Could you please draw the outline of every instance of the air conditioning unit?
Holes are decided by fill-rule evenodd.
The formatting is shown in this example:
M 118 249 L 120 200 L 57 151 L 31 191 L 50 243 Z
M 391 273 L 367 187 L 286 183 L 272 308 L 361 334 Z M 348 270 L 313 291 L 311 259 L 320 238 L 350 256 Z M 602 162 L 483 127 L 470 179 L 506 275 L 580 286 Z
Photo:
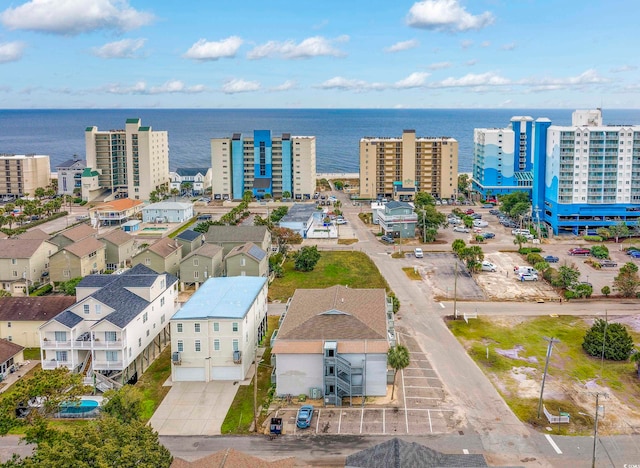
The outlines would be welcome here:
M 181 353 L 179 352 L 173 352 L 172 355 L 172 363 L 175 365 L 181 365 Z

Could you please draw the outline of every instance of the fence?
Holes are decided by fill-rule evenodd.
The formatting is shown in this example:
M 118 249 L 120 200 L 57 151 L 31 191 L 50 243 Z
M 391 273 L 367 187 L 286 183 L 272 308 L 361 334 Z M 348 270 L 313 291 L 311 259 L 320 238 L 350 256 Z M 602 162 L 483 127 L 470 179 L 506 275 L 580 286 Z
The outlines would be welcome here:
M 544 413 L 548 420 L 551 424 L 569 423 L 570 421 L 570 416 L 566 413 L 560 412 L 560 416 L 556 416 L 552 414 L 548 411 L 544 405 L 543 404 L 543 409 Z

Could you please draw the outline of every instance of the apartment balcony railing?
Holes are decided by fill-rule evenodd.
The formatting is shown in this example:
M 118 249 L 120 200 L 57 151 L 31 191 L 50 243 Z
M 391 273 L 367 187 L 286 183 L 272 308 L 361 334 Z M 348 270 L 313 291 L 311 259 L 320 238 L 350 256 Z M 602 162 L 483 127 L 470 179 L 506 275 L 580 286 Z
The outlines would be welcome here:
M 56 341 L 42 341 L 40 346 L 44 349 L 81 349 L 85 350 L 90 349 L 121 349 L 127 346 L 123 340 L 112 341 L 93 339 L 95 340 Z
M 94 370 L 119 370 L 123 368 L 123 361 L 102 361 L 94 360 L 92 366 Z
M 45 349 L 69 349 L 72 347 L 71 343 L 73 343 L 69 340 L 70 341 L 53 341 L 45 340 L 41 342 L 41 347 Z
M 94 339 L 93 344 L 93 349 L 121 349 L 126 346 L 125 342 L 120 340 L 110 341 Z
M 51 370 L 55 369 L 59 367 L 65 367 L 70 368 L 72 364 L 71 361 L 60 361 L 53 359 L 49 360 L 46 360 L 41 363 L 43 369 L 47 370 Z

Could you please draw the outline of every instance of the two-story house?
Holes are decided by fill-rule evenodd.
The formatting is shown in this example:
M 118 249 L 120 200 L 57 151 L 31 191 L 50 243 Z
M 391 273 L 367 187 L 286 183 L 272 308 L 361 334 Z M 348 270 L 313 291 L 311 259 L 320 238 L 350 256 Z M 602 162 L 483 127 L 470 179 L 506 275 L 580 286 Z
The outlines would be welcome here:
M 57 245 L 59 249 L 89 237 L 97 237 L 98 231 L 89 225 L 84 223 L 83 223 L 73 227 L 62 231 L 51 237 L 50 242 Z
M 132 265 L 143 264 L 148 267 L 157 272 L 167 272 L 176 275 L 178 274 L 182 257 L 182 248 L 180 244 L 173 239 L 167 237 L 160 239 L 132 258 Z
M 180 223 L 190 220 L 194 215 L 192 203 L 188 203 L 168 201 L 162 201 L 145 206 L 142 210 L 142 221 L 145 223 Z
M 263 277 L 252 277 L 211 278 L 206 281 L 171 319 L 172 371 L 172 381 L 244 380 L 255 358 L 258 344 L 267 331 L 267 279 Z
M 175 240 L 181 244 L 182 248 L 182 257 L 184 258 L 190 253 L 199 248 L 203 245 L 204 241 L 204 236 L 202 233 L 189 229 L 188 229 L 175 236 Z
M 182 285 L 189 284 L 194 284 L 196 289 L 209 278 L 222 276 L 223 270 L 223 266 L 222 247 L 214 244 L 209 244 L 205 243 L 182 259 L 180 263 L 180 280 Z
M 224 258 L 226 276 L 268 276 L 269 268 L 268 256 L 266 252 L 252 242 L 248 242 L 244 244 L 233 248 Z
M 98 239 L 105 244 L 105 249 L 106 269 L 111 270 L 116 270 L 125 267 L 127 262 L 137 253 L 137 245 L 134 237 L 119 229 L 115 229 L 106 234 L 99 237 Z
M 101 203 L 89 209 L 89 215 L 94 223 L 98 223 L 103 226 L 120 225 L 130 220 L 135 218 L 137 214 L 141 212 L 144 205 L 143 201 L 127 198 L 122 198 L 106 202 Z
M 42 365 L 43 369 L 66 367 L 73 371 L 108 373 L 112 379 L 125 383 L 134 379 L 145 371 L 156 356 L 168 342 L 170 330 L 168 324 L 177 307 L 177 277 L 166 273 L 157 273 L 142 265 L 138 265 L 118 275 L 91 275 L 84 278 L 76 287 L 76 302 L 71 306 L 40 327 L 40 341 Z
M 84 277 L 88 275 L 103 272 L 106 268 L 106 245 L 94 237 L 88 237 L 76 242 L 63 247 L 52 255 L 49 260 L 50 277 L 53 282 L 64 282 L 73 278 Z
M 35 348 L 40 346 L 39 327 L 76 302 L 73 296 L 47 296 L 45 297 L 0 297 L 0 338 L 16 343 L 27 348 Z
M 74 154 L 74 158 L 63 162 L 56 167 L 58 178 L 58 189 L 57 193 L 60 195 L 72 195 L 81 193 L 82 183 L 82 174 L 86 166 L 86 161 L 81 160 Z
M 418 217 L 412 205 L 406 202 L 390 201 L 377 210 L 377 220 L 384 234 L 397 238 L 414 238 L 418 219 Z
M 170 189 L 176 189 L 188 196 L 204 194 L 207 189 L 211 188 L 212 184 L 212 168 L 206 168 L 177 168 L 175 172 L 169 172 L 170 182 Z
M 325 289 L 297 289 L 288 304 L 273 344 L 271 362 L 275 367 L 276 393 L 280 395 L 291 394 L 295 395 L 306 394 L 313 387 L 326 403 L 340 406 L 344 399 L 360 396 L 384 396 L 387 390 L 387 350 L 395 344 L 392 301 L 387 297 L 384 289 L 353 289 L 338 285 Z
M 0 238 L 0 287 L 14 296 L 22 296 L 27 295 L 27 289 L 32 287 L 34 283 L 38 283 L 49 274 L 49 257 L 59 250 L 55 244 L 43 239 Z
M 221 226 L 211 225 L 205 235 L 205 242 L 219 245 L 224 248 L 223 255 L 226 256 L 233 248 L 244 244 L 248 242 L 252 242 L 266 252 L 270 252 L 271 244 L 271 234 L 266 226 Z

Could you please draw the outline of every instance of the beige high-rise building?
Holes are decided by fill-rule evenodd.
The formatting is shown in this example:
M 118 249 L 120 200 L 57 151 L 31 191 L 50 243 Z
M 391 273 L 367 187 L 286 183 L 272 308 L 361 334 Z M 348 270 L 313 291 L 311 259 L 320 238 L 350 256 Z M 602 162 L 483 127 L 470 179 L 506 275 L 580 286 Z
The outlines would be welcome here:
M 0 154 L 0 196 L 7 198 L 17 198 L 28 194 L 33 197 L 36 188 L 45 188 L 51 183 L 50 160 L 48 155 L 26 155 Z
M 151 192 L 156 190 L 159 186 L 169 183 L 169 154 L 168 131 L 154 131 L 148 126 L 141 126 L 141 120 L 137 118 L 126 119 L 125 129 L 118 130 L 100 131 L 95 126 L 87 127 L 85 132 L 86 148 L 86 159 L 87 167 L 99 173 L 98 180 L 101 187 L 118 193 L 120 197 L 126 197 L 134 199 L 148 200 Z
M 252 136 L 245 136 L 235 132 L 231 137 L 211 139 L 212 166 L 214 170 L 212 182 L 212 191 L 215 199 L 241 199 L 245 191 L 251 191 L 254 196 L 260 198 L 267 196 L 281 198 L 286 191 L 293 199 L 300 200 L 309 199 L 313 196 L 316 186 L 316 138 L 312 136 L 295 136 L 285 133 L 278 137 L 272 135 L 270 130 L 255 130 Z
M 416 192 L 426 192 L 437 198 L 452 198 L 457 190 L 458 166 L 458 143 L 455 139 L 446 137 L 416 137 L 415 130 L 404 130 L 402 137 L 368 137 L 360 139 L 360 198 L 373 198 L 382 197 L 403 201 L 411 201 Z

